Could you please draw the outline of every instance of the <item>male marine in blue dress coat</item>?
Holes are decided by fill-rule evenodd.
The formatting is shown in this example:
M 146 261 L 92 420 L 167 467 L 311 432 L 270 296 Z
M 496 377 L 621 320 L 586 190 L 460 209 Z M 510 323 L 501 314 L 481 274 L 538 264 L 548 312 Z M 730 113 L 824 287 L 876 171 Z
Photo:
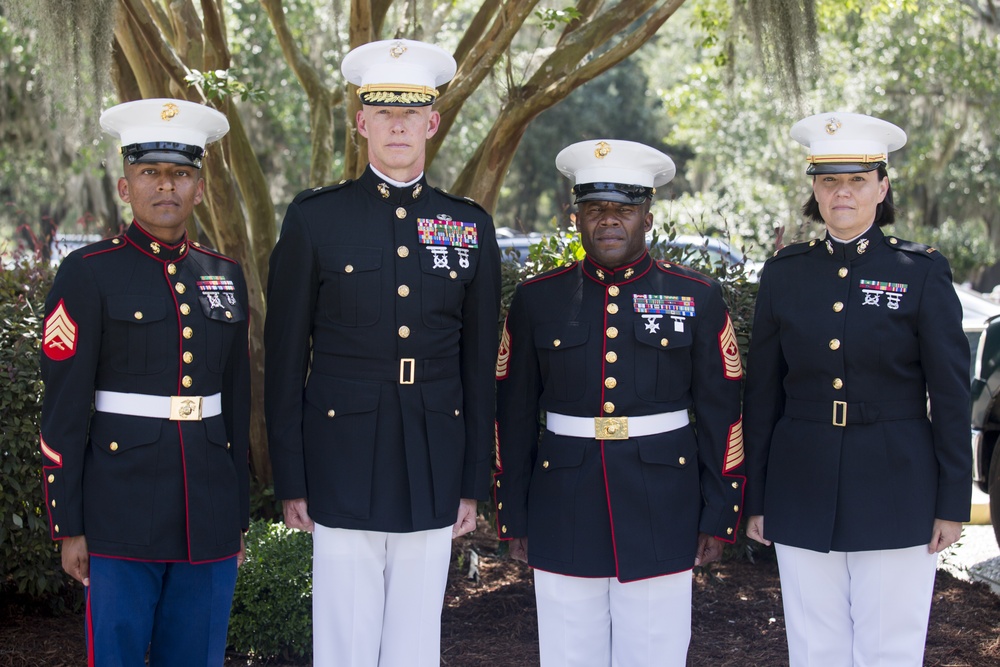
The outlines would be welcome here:
M 504 329 L 498 361 L 498 435 L 495 492 L 500 539 L 511 540 L 511 553 L 534 567 L 542 666 L 684 665 L 690 636 L 691 567 L 720 557 L 723 542 L 733 542 L 742 509 L 743 461 L 740 403 L 741 362 L 735 335 L 718 282 L 689 269 L 650 258 L 644 239 L 652 224 L 650 205 L 655 188 L 671 180 L 676 169 L 669 157 L 649 147 L 625 141 L 598 140 L 576 143 L 558 154 L 557 167 L 576 182 L 577 225 L 587 258 L 524 282 L 518 287 Z

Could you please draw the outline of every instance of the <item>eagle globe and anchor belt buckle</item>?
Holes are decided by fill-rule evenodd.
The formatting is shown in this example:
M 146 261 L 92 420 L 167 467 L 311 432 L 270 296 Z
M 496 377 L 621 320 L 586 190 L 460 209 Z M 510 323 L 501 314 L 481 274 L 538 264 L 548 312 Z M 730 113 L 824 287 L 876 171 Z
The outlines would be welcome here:
M 203 401 L 201 396 L 170 396 L 170 414 L 169 419 L 172 421 L 200 421 L 202 418 L 202 405 Z
M 629 437 L 628 422 L 628 417 L 594 417 L 595 438 L 601 440 L 627 440 Z

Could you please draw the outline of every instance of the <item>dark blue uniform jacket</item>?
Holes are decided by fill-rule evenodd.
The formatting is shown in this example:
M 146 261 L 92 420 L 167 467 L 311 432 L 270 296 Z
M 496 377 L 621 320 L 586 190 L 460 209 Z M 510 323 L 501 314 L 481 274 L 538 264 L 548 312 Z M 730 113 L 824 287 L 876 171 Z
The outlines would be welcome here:
M 46 324 L 40 365 L 45 386 L 41 431 L 47 505 L 54 539 L 85 535 L 91 554 L 144 560 L 204 562 L 232 556 L 239 551 L 241 533 L 249 523 L 249 412 L 248 299 L 243 274 L 236 262 L 184 240 L 173 246 L 158 242 L 134 222 L 124 234 L 77 250 L 62 261 L 46 302 Z M 205 396 L 222 393 L 222 414 L 199 421 L 181 421 L 92 411 L 95 390 L 162 396 Z
M 685 267 L 654 261 L 647 253 L 635 263 L 611 271 L 587 259 L 527 281 L 518 287 L 505 325 L 498 362 L 498 435 L 495 492 L 500 539 L 527 537 L 529 565 L 546 571 L 584 577 L 616 577 L 624 582 L 682 571 L 693 567 L 699 531 L 732 543 L 742 510 L 743 456 L 739 398 L 742 370 L 737 342 L 718 283 Z M 620 440 L 566 436 L 539 429 L 544 412 L 580 417 L 637 416 L 690 410 L 694 424 L 668 432 Z
M 424 179 L 403 189 L 384 182 L 369 167 L 359 180 L 299 194 L 287 210 L 279 240 L 271 256 L 265 331 L 266 415 L 276 494 L 279 499 L 307 498 L 309 515 L 323 526 L 402 533 L 443 527 L 455 522 L 460 498 L 488 498 L 494 407 L 493 366 L 496 352 L 499 299 L 499 254 L 491 217 L 474 202 L 429 187 Z
M 823 552 L 904 548 L 930 542 L 934 518 L 961 522 L 969 519 L 971 486 L 969 348 L 961 326 L 962 314 L 947 261 L 932 248 L 890 237 L 874 226 L 855 242 L 813 241 L 784 248 L 766 263 L 761 279 L 750 350 L 745 407 L 748 471 L 747 512 L 764 515 L 765 537 L 780 543 Z

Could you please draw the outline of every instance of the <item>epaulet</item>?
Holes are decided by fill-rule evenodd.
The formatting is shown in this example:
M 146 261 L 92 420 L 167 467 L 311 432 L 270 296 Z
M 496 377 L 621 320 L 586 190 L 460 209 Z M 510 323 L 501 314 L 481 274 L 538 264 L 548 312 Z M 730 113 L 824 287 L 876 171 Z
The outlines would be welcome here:
M 886 242 L 890 248 L 935 259 L 944 258 L 934 247 L 923 244 L 905 240 L 892 236 L 886 236 Z
M 116 236 L 91 243 L 74 251 L 73 254 L 78 254 L 86 258 L 94 255 L 101 254 L 108 251 L 123 248 L 127 246 L 123 233 Z
M 191 242 L 191 250 L 195 251 L 226 261 L 237 264 L 236 260 L 204 246 L 198 242 Z
M 568 273 L 576 269 L 579 264 L 577 260 L 564 265 L 548 270 L 542 273 L 528 278 L 521 282 L 518 287 L 539 282 L 561 275 Z
M 717 282 L 714 278 L 684 265 L 666 260 L 655 260 L 655 266 L 660 270 L 693 280 L 709 284 Z
M 814 239 L 814 240 L 799 242 L 788 245 L 776 251 L 768 261 L 773 261 L 805 253 L 809 251 L 820 242 Z
M 299 203 L 315 196 L 325 193 L 334 191 L 352 182 L 353 179 L 346 179 L 336 184 L 325 186 L 320 186 L 300 192 L 294 199 L 292 203 Z
M 469 204 L 477 208 L 486 213 L 489 212 L 477 202 L 470 198 L 457 195 L 448 192 L 438 187 L 434 187 L 434 190 L 446 197 L 452 200 Z

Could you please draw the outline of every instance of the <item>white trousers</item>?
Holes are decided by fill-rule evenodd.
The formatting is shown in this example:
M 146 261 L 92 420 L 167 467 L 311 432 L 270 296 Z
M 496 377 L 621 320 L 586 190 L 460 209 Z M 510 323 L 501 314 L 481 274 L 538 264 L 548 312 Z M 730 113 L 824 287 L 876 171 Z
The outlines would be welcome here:
M 315 667 L 426 667 L 440 665 L 440 622 L 451 551 L 451 527 L 411 533 L 387 533 L 329 528 L 316 524 L 313 537 L 313 642 Z
M 534 582 L 538 622 L 541 667 L 684 667 L 691 633 L 692 574 L 688 571 L 627 583 L 611 578 L 581 578 L 534 570 Z
M 921 667 L 938 556 L 928 552 L 927 545 L 891 550 L 824 553 L 776 544 L 790 661 L 790 667 Z

